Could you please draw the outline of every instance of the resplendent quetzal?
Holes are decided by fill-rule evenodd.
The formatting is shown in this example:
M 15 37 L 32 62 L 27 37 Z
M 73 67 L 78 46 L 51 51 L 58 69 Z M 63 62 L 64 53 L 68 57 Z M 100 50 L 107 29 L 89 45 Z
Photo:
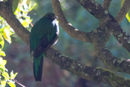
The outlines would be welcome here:
M 57 42 L 59 33 L 59 28 L 57 20 L 56 21 L 57 15 L 56 17 L 54 13 L 47 13 L 46 15 L 42 17 L 39 21 L 36 22 L 32 28 L 30 35 L 30 49 L 31 57 L 33 57 L 33 68 L 34 76 L 36 81 L 41 81 L 42 75 L 43 61 L 44 56 L 45 58 L 45 52 L 47 49 L 48 48 L 55 44 Z

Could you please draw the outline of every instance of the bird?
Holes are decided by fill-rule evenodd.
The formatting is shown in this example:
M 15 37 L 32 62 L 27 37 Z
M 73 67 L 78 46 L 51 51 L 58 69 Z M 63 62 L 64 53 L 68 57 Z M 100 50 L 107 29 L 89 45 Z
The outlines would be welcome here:
M 59 31 L 59 27 L 57 19 L 58 17 L 53 13 L 48 13 L 45 15 L 39 20 L 35 23 L 31 30 L 30 37 L 30 54 L 33 59 L 33 70 L 35 81 L 41 81 L 42 77 L 43 61 L 44 61 L 43 58 L 44 60 L 46 50 L 55 44 L 56 44 L 57 40 L 58 42 Z

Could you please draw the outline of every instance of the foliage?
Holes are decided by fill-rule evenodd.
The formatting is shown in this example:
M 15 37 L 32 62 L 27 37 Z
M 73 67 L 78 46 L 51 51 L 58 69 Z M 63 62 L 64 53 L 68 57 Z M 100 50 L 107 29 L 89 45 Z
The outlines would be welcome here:
M 29 16 L 26 15 L 36 6 L 36 2 L 34 5 L 31 3 L 27 4 L 27 0 L 21 0 L 18 6 L 18 7 L 14 13 L 19 20 L 22 24 L 23 26 L 27 28 L 28 26 L 29 28 L 29 24 L 32 22 L 32 18 L 31 20 Z
M 6 83 L 10 85 L 11 87 L 15 87 L 15 83 L 13 79 L 15 78 L 18 73 L 13 73 L 13 71 L 9 73 L 11 74 L 9 75 L 8 71 L 5 67 L 5 66 L 7 62 L 5 59 L 4 61 L 2 57 L 0 57 L 0 87 L 5 87 L 6 85 Z
M 127 20 L 130 22 L 130 10 L 126 15 Z
M 4 19 L 0 16 L 0 87 L 5 87 L 6 85 L 7 84 L 12 87 L 15 87 L 15 80 L 14 80 L 16 76 L 19 73 L 15 73 L 12 71 L 9 73 L 7 68 L 5 66 L 7 62 L 8 61 L 2 58 L 6 56 L 6 55 L 4 51 L 3 52 L 3 48 L 5 43 L 5 39 L 9 44 L 13 43 L 11 41 L 11 35 L 15 34 L 14 33 L 14 32 Z M 27 2 L 26 4 L 27 0 L 14 0 L 12 9 L 14 13 L 19 20 L 21 22 L 23 26 L 27 28 L 31 22 L 32 20 L 28 15 L 27 17 L 28 12 L 32 10 L 36 5 L 37 4 L 32 5 L 32 3 L 27 4 Z
M 4 40 L 5 40 L 10 43 L 11 43 L 11 37 L 10 36 L 15 32 L 11 31 L 11 29 L 4 19 L 1 17 L 0 18 L 0 26 L 1 24 L 0 29 L 1 27 L 0 32 L 0 47 L 1 45 L 0 52 L 0 87 L 5 87 L 6 83 L 10 85 L 11 87 L 15 87 L 15 82 L 12 80 L 16 77 L 17 73 L 14 74 L 13 71 L 9 73 L 11 74 L 9 75 L 8 69 L 5 68 L 5 66 L 7 62 L 7 61 L 2 58 L 3 57 L 7 56 L 6 55 L 4 51 L 3 50 L 4 44 Z

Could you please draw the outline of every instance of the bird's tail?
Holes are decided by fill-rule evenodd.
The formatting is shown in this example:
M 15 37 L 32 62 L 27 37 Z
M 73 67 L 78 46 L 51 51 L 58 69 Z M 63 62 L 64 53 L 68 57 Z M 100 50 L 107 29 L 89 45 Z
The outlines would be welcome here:
M 33 68 L 34 76 L 36 81 L 41 81 L 42 75 L 43 62 L 44 54 L 43 54 L 38 57 L 33 59 Z

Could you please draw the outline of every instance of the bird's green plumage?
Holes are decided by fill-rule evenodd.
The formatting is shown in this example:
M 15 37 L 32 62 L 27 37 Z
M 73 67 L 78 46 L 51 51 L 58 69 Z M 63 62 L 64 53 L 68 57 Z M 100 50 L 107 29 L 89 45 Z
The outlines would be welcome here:
M 34 69 L 35 67 L 35 73 L 37 77 L 38 74 L 38 67 L 40 66 L 40 62 L 43 57 L 44 57 L 44 53 L 37 58 L 34 58 L 33 60 L 35 65 Z
M 57 39 L 58 35 L 58 28 L 57 21 L 55 19 L 56 16 L 53 13 L 49 13 L 47 14 L 40 19 L 40 20 L 35 23 L 31 31 L 30 38 L 30 48 L 31 56 L 33 57 L 33 61 L 34 75 L 36 81 L 41 81 L 42 73 L 43 59 L 45 55 L 44 54 L 48 47 L 49 47 L 54 44 Z
M 31 47 L 32 50 L 36 48 L 40 42 L 41 38 L 46 35 L 47 35 L 47 37 L 49 41 L 52 40 L 53 36 L 54 37 L 56 31 L 55 28 L 57 27 L 53 27 L 55 29 L 52 29 L 52 24 L 51 21 L 46 19 L 47 18 L 43 18 L 37 22 L 36 23 L 34 27 L 33 26 L 31 33 L 32 31 L 32 34 L 30 38 L 30 39 L 34 39 L 29 42 L 32 44 Z M 36 38 L 33 38 L 34 37 Z

